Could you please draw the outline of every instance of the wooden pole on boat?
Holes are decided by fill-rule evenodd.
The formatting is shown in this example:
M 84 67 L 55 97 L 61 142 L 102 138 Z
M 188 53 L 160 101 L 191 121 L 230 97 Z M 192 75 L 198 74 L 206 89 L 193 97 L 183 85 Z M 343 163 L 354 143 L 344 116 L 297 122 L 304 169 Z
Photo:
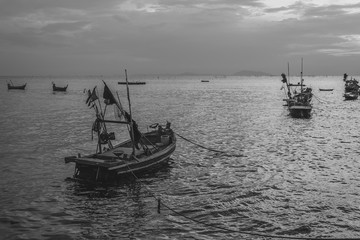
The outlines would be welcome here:
M 130 121 L 131 141 L 132 139 L 132 147 L 133 151 L 132 154 L 135 158 L 135 143 L 133 127 L 132 114 L 131 107 L 131 103 L 130 99 L 128 83 L 127 70 L 125 69 L 126 84 L 127 88 L 127 95 L 129 107 Z
M 291 94 L 290 96 L 291 93 L 290 88 L 290 75 L 289 62 L 288 63 L 288 80 L 286 82 L 287 87 L 288 91 L 288 96 L 290 99 Z
M 303 91 L 303 58 L 301 58 L 301 82 L 300 80 L 301 86 L 301 94 Z
M 288 81 L 290 85 L 290 74 L 289 61 L 288 63 Z
M 99 114 L 96 110 L 97 117 L 100 117 L 101 120 L 104 120 L 105 113 L 103 113 L 102 107 L 99 97 L 97 97 L 98 105 L 99 103 L 100 112 Z M 102 149 L 100 135 L 100 128 L 97 133 L 98 135 L 98 150 L 100 154 L 102 153 Z M 105 123 L 103 123 L 103 126 L 106 130 L 106 126 Z M 97 92 L 97 89 L 95 85 L 95 92 Z M 101 122 L 100 125 L 102 124 Z

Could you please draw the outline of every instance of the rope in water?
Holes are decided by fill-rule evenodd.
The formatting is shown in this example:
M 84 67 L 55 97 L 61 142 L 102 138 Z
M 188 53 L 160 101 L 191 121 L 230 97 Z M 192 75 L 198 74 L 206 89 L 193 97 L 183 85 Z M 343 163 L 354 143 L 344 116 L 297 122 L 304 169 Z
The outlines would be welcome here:
M 240 157 L 244 157 L 244 155 L 238 154 L 229 153 L 224 151 L 214 149 L 206 147 L 188 139 L 175 132 L 174 132 L 175 134 L 184 140 L 193 144 L 201 148 L 211 151 L 220 153 L 225 154 L 226 154 L 226 156 Z
M 322 238 L 300 237 L 283 236 L 275 235 L 269 235 L 260 233 L 252 232 L 241 231 L 219 226 L 216 226 L 216 225 L 203 222 L 187 216 L 175 210 L 162 202 L 161 197 L 157 197 L 147 186 L 144 186 L 145 188 L 148 192 L 158 203 L 158 213 L 160 213 L 160 206 L 162 206 L 166 208 L 176 214 L 184 218 L 196 223 L 209 227 L 225 231 L 236 233 L 247 235 L 263 237 L 270 238 L 286 239 L 299 240 L 359 240 L 360 238 Z M 128 168 L 133 176 L 135 177 L 135 179 L 139 180 L 139 179 L 132 170 L 131 170 L 128 165 Z
M 332 103 L 334 102 L 323 100 L 321 99 L 314 94 L 313 93 L 313 97 L 321 103 Z

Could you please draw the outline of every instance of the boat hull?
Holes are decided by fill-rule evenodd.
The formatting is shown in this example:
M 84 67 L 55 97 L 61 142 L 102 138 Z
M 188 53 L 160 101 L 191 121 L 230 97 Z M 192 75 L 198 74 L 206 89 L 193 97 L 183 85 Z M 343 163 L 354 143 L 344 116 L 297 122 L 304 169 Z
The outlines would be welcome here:
M 127 82 L 129 83 L 125 82 L 118 82 L 119 85 L 128 85 L 126 84 L 131 85 L 144 85 L 147 83 L 145 82 Z
M 294 118 L 310 118 L 311 116 L 312 107 L 310 106 L 291 106 L 289 108 L 288 107 L 290 115 Z
M 73 156 L 65 158 L 65 163 L 72 162 L 76 163 L 74 178 L 88 181 L 105 182 L 111 181 L 119 178 L 139 176 L 144 173 L 157 171 L 162 168 L 163 165 L 167 164 L 171 154 L 175 151 L 176 145 L 176 139 L 174 133 L 170 137 L 170 142 L 166 145 L 162 145 L 160 141 L 151 143 L 151 144 L 158 145 L 153 153 L 149 154 L 142 153 L 142 150 L 136 150 L 136 159 L 131 159 L 130 154 L 133 148 L 129 148 L 131 141 L 127 141 L 119 144 L 109 151 L 102 154 L 95 154 L 82 157 L 80 156 Z M 146 137 L 155 139 L 156 131 L 151 133 L 145 134 Z M 125 153 L 120 156 L 116 155 L 118 151 Z M 158 135 L 156 139 L 160 139 Z
M 345 100 L 354 100 L 358 99 L 358 94 L 356 93 L 345 93 L 344 96 Z
M 64 87 L 58 87 L 54 85 L 53 86 L 53 91 L 58 91 L 63 92 L 67 91 L 67 89 L 68 85 Z
M 8 84 L 7 87 L 8 85 L 8 90 L 25 90 L 26 84 L 19 86 L 15 86 Z

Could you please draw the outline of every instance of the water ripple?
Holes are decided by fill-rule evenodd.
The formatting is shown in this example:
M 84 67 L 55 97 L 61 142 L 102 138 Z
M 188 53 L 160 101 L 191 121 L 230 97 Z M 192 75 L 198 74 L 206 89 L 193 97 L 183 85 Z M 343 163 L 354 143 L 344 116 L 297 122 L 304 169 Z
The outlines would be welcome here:
M 177 147 L 167 168 L 137 180 L 132 179 L 104 186 L 92 185 L 65 180 L 73 175 L 73 166 L 63 164 L 63 156 L 95 151 L 90 131 L 93 121 L 93 113 L 84 103 L 86 96 L 82 91 L 97 84 L 101 92 L 101 81 L 96 78 L 57 78 L 59 84 L 69 82 L 70 92 L 63 94 L 53 94 L 49 88 L 52 78 L 32 78 L 28 89 L 24 92 L 11 92 L 0 86 L 1 112 L 0 127 L 1 160 L 0 197 L 0 230 L 6 239 L 237 239 L 263 239 L 263 237 L 243 234 L 235 231 L 245 231 L 273 235 L 304 237 L 330 237 L 339 238 L 360 236 L 359 221 L 360 215 L 359 144 L 358 127 L 360 120 L 358 101 L 342 101 L 343 83 L 338 77 L 309 77 L 308 81 L 319 101 L 314 101 L 313 116 L 309 119 L 291 119 L 283 105 L 279 77 L 214 79 L 204 86 L 198 78 L 172 77 L 165 79 L 147 79 L 147 85 L 130 88 L 134 116 L 143 132 L 147 126 L 155 122 L 171 121 L 175 132 L 202 145 L 225 153 L 212 152 L 198 147 L 179 138 Z M 106 78 L 109 85 L 118 92 L 121 100 L 126 103 L 126 91 L 116 84 L 118 78 Z M 171 209 L 162 206 L 159 213 L 153 194 L 161 198 L 161 202 Z M 330 93 L 315 91 L 325 85 L 336 89 Z M 116 138 L 122 139 L 121 130 L 115 129 Z

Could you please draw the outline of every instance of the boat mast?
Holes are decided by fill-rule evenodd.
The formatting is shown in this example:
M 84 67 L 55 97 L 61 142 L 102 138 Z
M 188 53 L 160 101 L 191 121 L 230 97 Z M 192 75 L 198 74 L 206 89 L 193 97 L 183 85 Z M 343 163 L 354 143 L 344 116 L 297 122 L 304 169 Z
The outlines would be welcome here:
M 129 92 L 128 79 L 127 75 L 127 71 L 125 68 L 125 74 L 127 90 L 127 94 L 129 107 L 130 123 L 131 139 L 132 143 L 132 147 L 133 151 L 132 154 L 135 158 L 135 143 L 133 127 L 132 114 L 131 108 L 131 104 Z
M 301 83 L 300 81 L 301 85 L 301 94 L 303 91 L 303 58 L 301 58 Z
M 290 75 L 289 62 L 288 63 L 288 81 L 286 83 L 288 91 L 288 97 L 291 98 L 291 94 L 290 83 Z

